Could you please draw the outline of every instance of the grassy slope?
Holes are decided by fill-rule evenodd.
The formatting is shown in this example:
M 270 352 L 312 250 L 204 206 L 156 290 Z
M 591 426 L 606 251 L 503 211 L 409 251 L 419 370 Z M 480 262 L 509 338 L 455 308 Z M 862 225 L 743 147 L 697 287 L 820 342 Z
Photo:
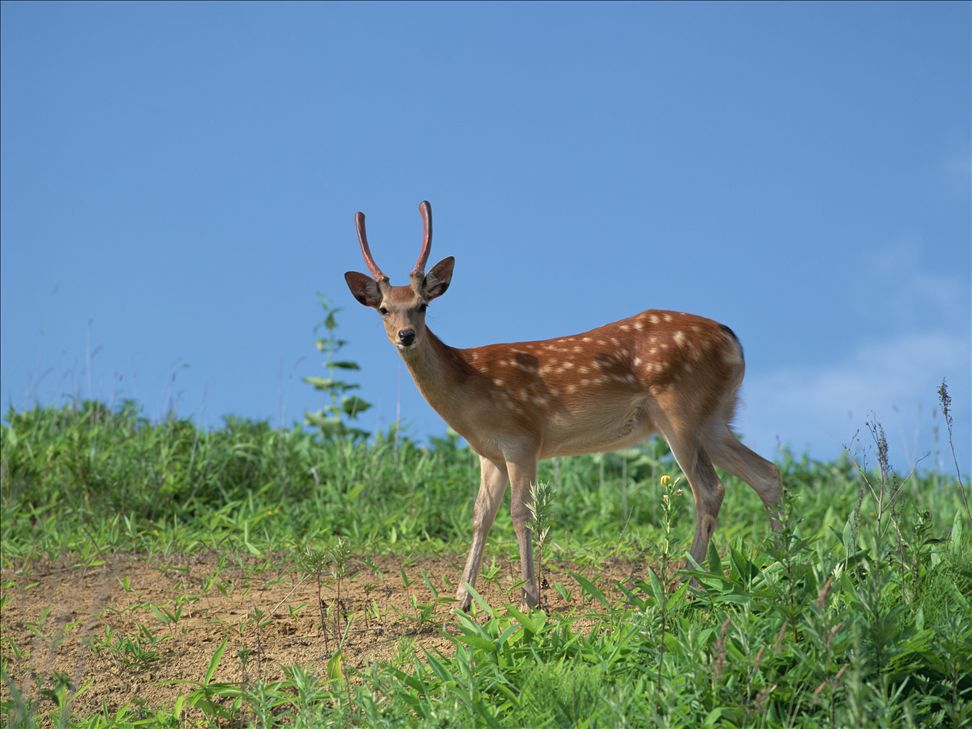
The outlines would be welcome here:
M 585 596 L 600 608 L 595 630 L 577 628 L 576 619 L 481 605 L 478 618 L 455 617 L 462 634 L 454 654 L 420 656 L 409 673 L 380 663 L 368 675 L 346 676 L 336 653 L 327 665 L 298 668 L 283 683 L 196 687 L 187 702 L 150 721 L 171 720 L 191 707 L 212 719 L 242 718 L 244 724 L 488 726 L 745 726 L 960 726 L 972 720 L 972 540 L 955 479 L 937 474 L 883 479 L 880 473 L 861 474 L 850 462 L 819 463 L 785 457 L 788 519 L 781 539 L 770 537 L 759 501 L 747 486 L 730 480 L 714 547 L 697 587 L 671 585 L 650 572 L 622 605 L 611 604 L 591 586 Z M 478 479 L 476 457 L 446 438 L 425 449 L 406 439 L 378 436 L 369 443 L 319 440 L 298 429 L 280 432 L 263 423 L 233 420 L 217 431 L 201 432 L 189 421 L 146 422 L 131 403 L 115 412 L 95 402 L 80 407 L 11 412 L 2 431 L 2 557 L 5 568 L 67 552 L 92 562 L 113 551 L 188 552 L 200 549 L 280 555 L 334 545 L 339 537 L 355 552 L 463 552 L 468 538 L 471 506 Z M 540 478 L 552 484 L 547 553 L 593 565 L 611 555 L 644 556 L 651 561 L 682 555 L 694 525 L 690 495 L 658 485 L 663 474 L 679 475 L 663 448 L 651 444 L 635 452 L 544 463 Z M 10 686 L 3 711 L 8 722 L 49 709 L 27 705 Z M 491 533 L 491 549 L 516 550 L 507 509 Z M 69 723 L 98 727 L 109 719 L 73 716 Z M 115 722 L 127 726 L 134 713 Z

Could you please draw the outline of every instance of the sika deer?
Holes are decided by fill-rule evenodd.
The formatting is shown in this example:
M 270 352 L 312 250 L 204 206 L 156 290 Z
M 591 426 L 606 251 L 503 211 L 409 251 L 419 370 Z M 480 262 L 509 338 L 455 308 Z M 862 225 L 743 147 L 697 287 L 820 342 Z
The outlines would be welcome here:
M 371 276 L 351 271 L 344 276 L 355 299 L 380 313 L 388 339 L 395 345 L 424 397 L 452 428 L 463 436 L 481 459 L 481 483 L 474 507 L 472 543 L 456 598 L 466 610 L 472 602 L 466 584 L 474 585 L 479 572 L 486 537 L 500 506 L 508 481 L 512 486 L 512 518 L 520 550 L 524 605 L 532 607 L 539 603 L 532 552 L 528 501 L 540 458 L 625 448 L 658 431 L 666 440 L 692 488 L 696 507 L 696 530 L 689 554 L 698 563 L 704 558 L 725 493 L 713 466 L 718 466 L 748 482 L 760 496 L 776 529 L 774 513 L 781 500 L 780 469 L 743 445 L 729 430 L 744 372 L 743 350 L 732 329 L 708 319 L 680 312 L 649 310 L 583 333 L 547 340 L 457 349 L 444 344 L 425 324 L 426 306 L 447 291 L 453 275 L 454 257 L 447 257 L 425 272 L 431 244 L 432 224 L 430 204 L 423 201 L 424 240 L 408 286 L 392 286 L 371 255 L 362 212 L 356 214 L 359 243 Z

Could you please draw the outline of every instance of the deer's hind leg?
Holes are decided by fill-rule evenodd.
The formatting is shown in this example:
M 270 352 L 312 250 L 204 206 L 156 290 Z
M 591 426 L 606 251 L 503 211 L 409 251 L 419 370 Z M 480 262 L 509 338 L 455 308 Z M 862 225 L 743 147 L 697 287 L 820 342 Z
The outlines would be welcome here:
M 670 427 L 661 427 L 661 433 L 668 443 L 677 462 L 687 478 L 693 494 L 696 508 L 696 530 L 689 553 L 695 562 L 701 564 L 707 552 L 710 539 L 716 528 L 719 513 L 724 497 L 724 488 L 718 476 L 698 434 L 678 431 Z
M 740 442 L 725 423 L 720 423 L 711 428 L 704 441 L 706 449 L 716 466 L 730 472 L 750 485 L 758 494 L 766 509 L 773 529 L 778 530 L 781 526 L 777 516 L 782 498 L 782 487 L 780 470 L 776 465 L 760 456 Z

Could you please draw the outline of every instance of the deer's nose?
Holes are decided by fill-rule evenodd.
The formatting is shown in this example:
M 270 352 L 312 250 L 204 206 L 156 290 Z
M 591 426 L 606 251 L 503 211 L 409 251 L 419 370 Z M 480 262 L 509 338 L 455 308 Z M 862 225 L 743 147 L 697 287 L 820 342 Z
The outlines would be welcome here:
M 414 329 L 408 328 L 410 329 L 403 329 L 398 332 L 399 341 L 405 346 L 410 346 L 413 342 L 415 337 L 415 333 Z

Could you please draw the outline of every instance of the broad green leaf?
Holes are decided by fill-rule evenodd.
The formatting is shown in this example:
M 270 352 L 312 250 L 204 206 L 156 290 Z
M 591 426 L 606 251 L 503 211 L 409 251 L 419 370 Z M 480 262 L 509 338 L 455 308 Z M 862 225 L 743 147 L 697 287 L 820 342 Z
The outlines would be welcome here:
M 599 602 L 613 615 L 616 612 L 614 608 L 599 588 L 595 585 L 585 576 L 576 572 L 569 573 L 578 583 L 584 592 Z
M 203 684 L 206 685 L 210 684 L 214 676 L 222 656 L 228 644 L 228 637 L 224 637 L 224 638 L 211 659 L 203 680 Z
M 953 520 L 951 534 L 949 542 L 949 551 L 955 554 L 959 554 L 961 549 L 963 533 L 963 516 L 962 512 L 957 510 Z
M 665 592 L 658 577 L 653 570 L 650 570 L 648 577 L 649 578 L 648 583 L 656 603 L 660 606 L 664 606 L 667 602 Z
M 471 595 L 473 599 L 483 611 L 487 615 L 491 618 L 496 617 L 493 611 L 485 600 L 472 585 L 467 582 L 465 585 L 465 590 Z
M 326 670 L 329 679 L 343 686 L 345 679 L 343 668 L 343 661 L 341 652 L 338 651 L 328 660 Z
M 511 605 L 508 608 L 509 613 L 523 626 L 526 631 L 532 634 L 536 634 L 542 625 L 539 621 L 535 621 L 532 617 L 520 612 L 516 607 Z
M 710 572 L 722 578 L 723 573 L 723 569 L 720 557 L 716 548 L 714 541 L 710 541 L 708 547 L 708 568 Z
M 487 638 L 477 635 L 463 634 L 452 638 L 454 640 L 488 652 L 494 652 L 496 647 L 493 641 Z
M 356 396 L 352 396 L 343 400 L 341 407 L 344 412 L 351 417 L 355 417 L 356 415 L 365 411 L 371 407 L 372 404 Z

